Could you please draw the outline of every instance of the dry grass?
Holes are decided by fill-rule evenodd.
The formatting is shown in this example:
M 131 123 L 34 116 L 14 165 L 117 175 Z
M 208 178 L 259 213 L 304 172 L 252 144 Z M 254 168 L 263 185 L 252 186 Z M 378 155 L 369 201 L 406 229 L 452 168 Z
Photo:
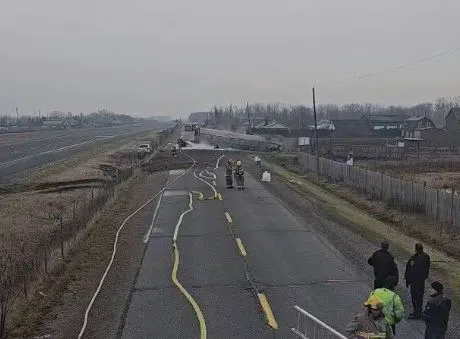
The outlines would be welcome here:
M 399 177 L 408 181 L 425 182 L 427 186 L 431 188 L 454 189 L 460 189 L 460 161 L 457 156 L 454 158 L 444 158 L 433 160 L 425 160 L 395 161 L 380 161 L 368 163 L 358 163 L 358 166 L 364 167 L 377 172 L 383 172 L 395 177 Z

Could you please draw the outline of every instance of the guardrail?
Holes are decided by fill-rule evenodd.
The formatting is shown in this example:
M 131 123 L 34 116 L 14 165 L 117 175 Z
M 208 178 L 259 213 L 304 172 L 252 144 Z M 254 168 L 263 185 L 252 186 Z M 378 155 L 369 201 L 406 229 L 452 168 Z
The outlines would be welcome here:
M 297 326 L 290 329 L 299 337 L 303 339 L 347 339 L 347 337 L 341 334 L 328 325 L 318 319 L 303 309 L 298 306 L 293 306 L 297 312 Z

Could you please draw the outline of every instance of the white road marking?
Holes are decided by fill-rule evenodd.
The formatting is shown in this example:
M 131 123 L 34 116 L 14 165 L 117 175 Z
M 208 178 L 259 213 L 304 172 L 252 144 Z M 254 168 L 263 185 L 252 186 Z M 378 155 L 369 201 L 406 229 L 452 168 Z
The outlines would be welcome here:
M 59 152 L 71 148 L 86 144 L 95 142 L 97 140 L 89 140 L 91 141 L 87 141 L 80 143 L 74 144 L 46 151 L 44 151 L 39 153 L 24 157 L 16 159 L 11 161 L 5 162 L 0 164 L 0 167 L 4 167 L 18 162 L 24 160 L 30 159 L 36 157 L 47 154 Z
M 144 243 L 148 243 L 151 234 L 154 227 L 154 225 L 157 215 L 161 202 L 164 192 L 160 195 L 158 201 L 153 215 L 151 224 L 147 232 L 144 237 L 143 241 Z

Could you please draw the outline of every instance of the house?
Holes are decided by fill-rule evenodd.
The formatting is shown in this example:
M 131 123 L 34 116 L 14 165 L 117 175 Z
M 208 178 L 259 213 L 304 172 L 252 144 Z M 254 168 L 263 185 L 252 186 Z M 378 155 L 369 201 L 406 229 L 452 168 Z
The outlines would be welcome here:
M 422 138 L 422 132 L 429 129 L 435 129 L 436 127 L 433 121 L 426 117 L 409 117 L 404 123 L 402 129 L 402 136 L 405 138 Z
M 361 119 L 367 119 L 373 131 L 374 136 L 383 138 L 394 137 L 400 137 L 402 134 L 402 129 L 405 122 L 409 117 L 405 115 L 399 114 L 389 114 L 375 115 L 369 114 L 371 115 L 364 115 Z
M 332 122 L 332 137 L 337 138 L 348 138 L 371 137 L 373 134 L 372 127 L 367 119 L 333 119 Z
M 289 136 L 290 132 L 290 129 L 284 125 L 276 121 L 266 122 L 266 121 L 257 125 L 253 128 L 253 132 L 257 134 L 272 134 L 285 136 Z
M 450 110 L 445 119 L 445 125 L 447 130 L 452 131 L 456 131 L 460 130 L 460 107 L 455 107 Z

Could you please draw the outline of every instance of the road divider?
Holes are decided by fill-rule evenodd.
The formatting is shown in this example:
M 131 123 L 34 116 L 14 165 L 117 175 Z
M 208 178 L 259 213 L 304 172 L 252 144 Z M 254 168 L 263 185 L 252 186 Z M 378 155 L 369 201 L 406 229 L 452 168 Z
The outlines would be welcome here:
M 219 193 L 218 193 L 217 197 L 218 195 L 218 200 L 221 201 L 223 200 L 222 195 L 223 194 Z

